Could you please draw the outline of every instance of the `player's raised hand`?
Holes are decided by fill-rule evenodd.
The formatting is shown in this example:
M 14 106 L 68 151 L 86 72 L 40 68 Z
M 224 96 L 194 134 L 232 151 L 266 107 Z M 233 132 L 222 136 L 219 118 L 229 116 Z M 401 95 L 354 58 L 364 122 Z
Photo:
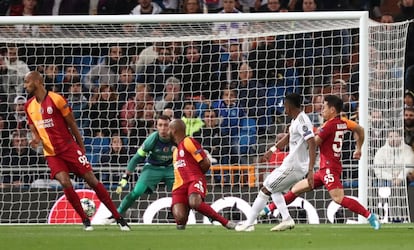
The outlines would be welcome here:
M 353 158 L 359 160 L 360 159 L 362 154 L 360 150 L 356 150 L 353 154 Z
M 269 161 L 271 156 L 272 156 L 273 152 L 269 150 L 270 151 L 268 151 L 259 159 L 259 163 L 265 163 Z
M 127 185 L 128 181 L 128 176 L 127 174 L 123 174 L 121 180 L 120 180 L 116 189 L 116 193 L 118 194 L 122 193 L 123 188 Z

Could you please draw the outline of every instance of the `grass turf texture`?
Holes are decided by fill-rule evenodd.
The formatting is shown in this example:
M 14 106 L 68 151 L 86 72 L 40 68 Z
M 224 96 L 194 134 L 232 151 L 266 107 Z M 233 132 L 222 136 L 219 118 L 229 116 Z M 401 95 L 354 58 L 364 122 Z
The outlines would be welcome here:
M 171 250 L 175 249 L 208 250 L 279 249 L 325 249 L 334 250 L 338 249 L 355 250 L 373 249 L 377 250 L 388 249 L 396 249 L 400 250 L 413 249 L 414 224 L 395 224 L 383 225 L 380 231 L 375 231 L 367 225 L 296 225 L 296 229 L 283 232 L 270 232 L 271 225 L 256 225 L 255 232 L 237 232 L 227 230 L 219 226 L 205 225 L 189 225 L 185 231 L 177 231 L 173 225 L 132 225 L 132 232 L 121 232 L 117 226 L 94 226 L 95 230 L 91 232 L 85 232 L 81 225 L 0 225 L 0 235 L 1 249 L 43 249 L 71 250 L 76 249 L 123 250 L 134 249 L 147 250 L 166 249 Z

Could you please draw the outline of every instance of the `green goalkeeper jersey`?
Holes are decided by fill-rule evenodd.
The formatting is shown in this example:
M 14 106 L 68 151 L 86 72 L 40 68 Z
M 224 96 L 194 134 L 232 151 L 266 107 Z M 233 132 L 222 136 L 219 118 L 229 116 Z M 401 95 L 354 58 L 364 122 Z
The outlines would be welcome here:
M 157 131 L 149 135 L 138 150 L 135 156 L 131 160 L 128 165 L 128 170 L 132 172 L 136 167 L 137 164 L 145 159 L 145 166 L 162 167 L 172 167 L 172 154 L 174 145 L 172 141 L 168 139 L 164 139 L 160 137 Z

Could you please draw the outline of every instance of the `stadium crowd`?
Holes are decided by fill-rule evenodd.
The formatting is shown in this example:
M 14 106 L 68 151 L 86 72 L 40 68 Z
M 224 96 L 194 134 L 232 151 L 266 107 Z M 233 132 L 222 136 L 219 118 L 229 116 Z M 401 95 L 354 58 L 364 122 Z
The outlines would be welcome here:
M 287 121 L 283 111 L 283 98 L 287 93 L 300 92 L 305 96 L 305 108 L 316 128 L 323 123 L 320 113 L 323 94 L 331 93 L 340 96 L 346 105 L 344 115 L 357 121 L 358 93 L 357 34 L 355 30 L 305 33 L 289 36 L 268 36 L 249 41 L 231 40 L 227 41 L 155 42 L 151 44 L 108 44 L 72 46 L 1 44 L 0 59 L 0 96 L 1 168 L 29 167 L 34 164 L 44 165 L 39 153 L 29 148 L 24 104 L 28 98 L 23 88 L 23 77 L 31 70 L 37 70 L 43 74 L 47 89 L 63 94 L 71 105 L 78 125 L 84 136 L 88 159 L 96 166 L 124 166 L 149 134 L 154 131 L 155 115 L 163 114 L 182 119 L 187 125 L 186 134 L 195 137 L 208 151 L 217 164 L 250 164 L 256 162 L 256 156 L 264 151 L 274 140 L 277 133 L 283 132 Z M 369 10 L 372 18 L 381 22 L 387 23 L 414 19 L 414 0 L 393 1 L 398 10 L 394 14 L 381 8 L 384 1 L 248 0 L 163 0 L 115 0 L 111 1 L 99 0 L 22 0 L 18 1 L 1 1 L 0 14 L 14 16 L 47 15 L 79 15 L 192 13 L 284 12 L 288 11 Z M 377 150 L 382 150 L 382 156 L 393 153 L 393 147 L 404 147 L 404 157 L 396 157 L 406 164 L 414 167 L 414 47 L 414 31 L 411 23 L 407 40 L 405 64 L 405 107 L 404 115 L 405 135 L 389 132 L 393 125 L 384 121 L 382 112 L 374 110 L 370 113 L 370 136 L 379 140 L 370 145 L 373 164 L 383 165 L 395 163 L 376 155 Z M 26 185 L 43 176 L 35 176 L 22 172 L 18 176 L 2 171 L 0 178 L 0 187 Z M 410 172 L 385 175 L 381 170 L 377 177 L 393 183 L 400 183 L 403 178 L 414 181 Z M 344 164 L 356 164 L 351 159 L 352 143 L 347 139 L 344 148 Z M 40 27 L 16 25 L 17 32 L 30 32 Z M 277 152 L 272 162 L 277 165 L 286 152 Z M 349 178 L 357 178 L 355 169 L 347 174 Z M 102 179 L 107 182 L 118 181 L 103 175 Z M 220 31 L 233 27 L 212 27 Z

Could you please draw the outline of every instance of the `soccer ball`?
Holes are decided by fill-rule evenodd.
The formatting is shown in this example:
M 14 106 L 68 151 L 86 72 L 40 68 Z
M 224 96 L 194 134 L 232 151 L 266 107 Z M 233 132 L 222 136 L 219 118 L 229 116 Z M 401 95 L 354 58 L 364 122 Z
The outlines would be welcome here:
M 91 200 L 88 198 L 84 198 L 80 199 L 81 204 L 84 211 L 88 217 L 92 217 L 95 214 L 96 210 L 96 206 L 93 200 Z

